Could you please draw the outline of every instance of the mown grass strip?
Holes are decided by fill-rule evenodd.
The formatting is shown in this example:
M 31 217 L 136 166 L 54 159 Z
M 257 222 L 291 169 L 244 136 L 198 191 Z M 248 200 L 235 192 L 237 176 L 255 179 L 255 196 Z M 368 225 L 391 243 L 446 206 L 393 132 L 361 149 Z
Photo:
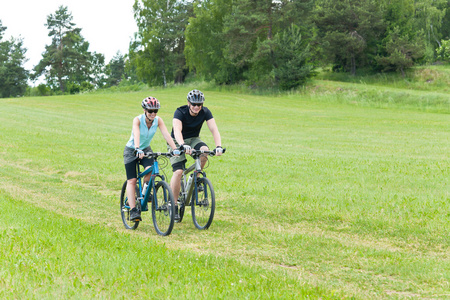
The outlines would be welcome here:
M 102 226 L 87 224 L 79 220 L 58 215 L 49 210 L 34 207 L 25 202 L 16 200 L 4 193 L 0 193 L 0 202 L 2 207 L 9 207 L 0 211 L 1 224 L 0 235 L 2 264 L 0 268 L 0 297 L 11 299 L 52 298 L 79 299 L 106 298 L 111 299 L 137 297 L 151 299 L 172 299 L 176 298 L 191 299 L 273 299 L 314 298 L 333 299 L 332 293 L 314 289 L 308 289 L 292 278 L 284 276 L 282 272 L 272 272 L 259 268 L 244 266 L 234 260 L 184 251 L 168 250 L 161 241 L 155 241 L 139 234 L 119 232 Z

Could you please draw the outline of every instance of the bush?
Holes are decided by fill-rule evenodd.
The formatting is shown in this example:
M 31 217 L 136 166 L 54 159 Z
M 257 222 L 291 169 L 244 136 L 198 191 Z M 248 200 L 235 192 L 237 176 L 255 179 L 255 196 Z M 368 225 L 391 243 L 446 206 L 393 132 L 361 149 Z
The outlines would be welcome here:
M 438 59 L 446 62 L 450 62 L 450 40 L 442 40 L 441 42 L 441 46 L 436 50 Z
M 42 83 L 35 87 L 28 87 L 26 91 L 25 96 L 32 96 L 30 97 L 39 96 L 48 96 L 53 95 L 53 92 L 50 87 L 45 84 Z

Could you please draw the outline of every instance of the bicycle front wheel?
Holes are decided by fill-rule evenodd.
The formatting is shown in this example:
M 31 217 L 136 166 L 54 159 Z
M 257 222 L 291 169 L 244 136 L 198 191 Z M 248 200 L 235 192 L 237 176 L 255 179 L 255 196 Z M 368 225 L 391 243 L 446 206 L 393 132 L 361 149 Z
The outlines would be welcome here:
M 203 177 L 198 179 L 197 184 L 197 191 L 194 191 L 192 198 L 191 204 L 191 208 L 192 216 L 194 224 L 197 228 L 201 230 L 209 228 L 213 220 L 215 209 L 215 196 L 212 184 L 208 178 Z
M 121 192 L 120 203 L 120 205 L 121 215 L 123 223 L 126 229 L 131 229 L 133 230 L 137 228 L 139 224 L 139 221 L 135 222 L 135 221 L 130 220 L 130 207 L 128 203 L 127 190 L 126 191 L 127 185 L 127 181 L 124 182 Z M 137 186 L 136 185 L 135 194 L 136 204 L 138 204 L 138 200 L 139 190 Z
M 180 219 L 176 222 L 180 223 L 182 222 L 184 215 L 185 209 L 184 196 L 184 189 L 183 180 L 181 180 L 181 184 L 180 191 L 177 202 L 178 206 L 178 211 Z
M 167 182 L 163 181 L 156 182 L 155 190 L 153 195 L 152 204 L 152 213 L 153 223 L 156 231 L 159 235 L 166 236 L 170 234 L 173 228 L 174 224 L 174 218 L 175 214 L 174 209 L 175 207 L 173 194 L 170 187 Z

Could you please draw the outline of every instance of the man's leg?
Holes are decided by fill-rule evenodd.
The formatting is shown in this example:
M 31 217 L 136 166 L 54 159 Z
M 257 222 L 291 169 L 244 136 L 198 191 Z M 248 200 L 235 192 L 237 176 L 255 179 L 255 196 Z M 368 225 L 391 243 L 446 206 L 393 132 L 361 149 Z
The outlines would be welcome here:
M 178 197 L 180 191 L 181 183 L 181 179 L 183 171 L 182 169 L 177 169 L 179 170 L 174 171 L 172 176 L 170 184 L 173 194 L 175 201 L 179 198 Z

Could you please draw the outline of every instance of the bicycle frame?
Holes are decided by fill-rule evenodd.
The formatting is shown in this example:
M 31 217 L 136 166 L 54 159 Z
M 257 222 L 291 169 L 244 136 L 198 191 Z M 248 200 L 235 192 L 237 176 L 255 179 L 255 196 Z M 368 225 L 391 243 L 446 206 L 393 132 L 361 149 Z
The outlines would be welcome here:
M 201 169 L 201 155 L 212 156 L 216 155 L 214 151 L 204 150 L 193 150 L 193 154 L 190 155 L 196 160 L 192 165 L 183 171 L 182 176 L 182 185 L 181 189 L 183 197 L 183 202 L 185 206 L 189 206 L 192 204 L 188 201 L 190 200 L 194 191 L 198 188 L 197 184 L 197 180 L 192 180 L 189 184 L 188 182 L 189 176 L 187 175 L 193 171 L 192 177 L 196 179 L 200 173 L 203 177 L 207 177 L 205 172 Z M 195 204 L 198 204 L 198 195 L 195 200 Z M 225 148 L 224 151 L 225 153 Z
M 187 175 L 193 171 L 192 178 L 197 178 L 197 177 L 199 173 L 203 175 L 203 177 L 206 177 L 206 173 L 202 171 L 201 166 L 200 154 L 195 160 L 194 165 L 193 163 L 190 167 L 183 171 L 183 182 L 184 190 L 183 188 L 184 201 L 186 206 L 189 206 L 188 199 L 191 199 L 193 191 L 197 188 L 197 180 L 191 180 L 191 181 L 188 186 L 187 181 L 187 179 L 190 177 Z M 195 200 L 198 201 L 198 199 Z
M 148 211 L 148 204 L 151 193 L 150 191 L 155 192 L 156 188 L 155 185 L 155 181 L 156 177 L 160 177 L 163 181 L 165 177 L 159 174 L 159 164 L 156 158 L 152 166 L 146 170 L 140 173 L 140 166 L 138 162 L 137 167 L 137 185 L 139 189 L 139 196 L 136 200 L 136 202 L 139 201 L 141 205 L 141 211 Z M 147 189 L 144 196 L 142 195 L 143 183 L 143 179 L 147 174 L 151 174 Z

